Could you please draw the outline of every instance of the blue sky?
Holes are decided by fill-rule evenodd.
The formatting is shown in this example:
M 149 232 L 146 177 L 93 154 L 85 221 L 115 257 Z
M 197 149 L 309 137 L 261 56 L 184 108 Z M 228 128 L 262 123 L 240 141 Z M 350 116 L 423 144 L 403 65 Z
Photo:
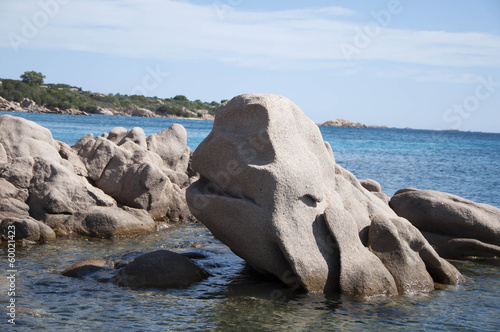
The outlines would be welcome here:
M 430 129 L 451 129 L 500 132 L 500 0 L 461 1 L 392 0 L 388 1 L 329 1 L 193 0 L 189 1 L 155 0 L 30 0 L 14 1 L 0 0 L 0 78 L 17 78 L 26 70 L 42 71 L 48 83 L 66 83 L 96 92 L 129 94 L 138 93 L 167 98 L 182 94 L 193 100 L 218 101 L 243 93 L 258 92 L 284 95 L 299 105 L 310 118 L 319 123 L 334 118 L 343 118 L 368 124 Z

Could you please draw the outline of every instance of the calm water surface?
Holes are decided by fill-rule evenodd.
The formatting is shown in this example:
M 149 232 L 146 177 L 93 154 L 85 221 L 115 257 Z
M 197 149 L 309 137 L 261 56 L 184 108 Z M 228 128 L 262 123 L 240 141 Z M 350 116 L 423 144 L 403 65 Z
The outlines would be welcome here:
M 204 331 L 211 330 L 234 331 L 322 331 L 385 331 L 389 330 L 428 331 L 500 331 L 500 261 L 451 261 L 469 280 L 461 286 L 437 286 L 438 290 L 430 294 L 362 300 L 341 296 L 327 298 L 323 295 L 294 293 L 274 281 L 265 281 L 244 270 L 244 262 L 213 237 L 206 228 L 198 224 L 172 225 L 153 234 L 107 240 L 97 239 L 61 239 L 53 243 L 17 248 L 18 276 L 16 283 L 18 319 L 14 330 L 27 331 L 117 331 L 126 329 L 140 331 Z M 382 184 L 384 192 L 391 195 L 398 189 L 409 186 L 450 192 L 480 202 L 500 207 L 499 181 L 500 177 L 500 134 L 469 133 L 387 129 L 321 128 L 324 138 L 332 145 L 337 162 L 360 178 L 374 178 Z M 156 249 L 167 249 L 177 251 L 199 251 L 208 257 L 196 261 L 214 276 L 184 290 L 132 290 L 90 280 L 79 280 L 61 276 L 60 272 L 74 263 L 86 259 L 108 257 L 135 250 L 146 251 Z M 207 121 L 105 116 L 86 117 L 43 114 L 8 113 L 30 119 L 50 129 L 56 139 L 72 144 L 89 132 L 99 135 L 117 126 L 128 128 L 139 126 L 149 135 L 161 131 L 175 122 L 183 124 L 188 132 L 188 144 L 193 150 L 210 131 L 213 122 Z M 5 309 L 8 285 L 5 278 L 0 278 L 0 298 Z M 12 330 L 2 309 L 0 330 Z M 6 251 L 2 250 L 2 269 L 7 268 Z M 202 249 L 192 249 L 193 244 L 203 245 Z

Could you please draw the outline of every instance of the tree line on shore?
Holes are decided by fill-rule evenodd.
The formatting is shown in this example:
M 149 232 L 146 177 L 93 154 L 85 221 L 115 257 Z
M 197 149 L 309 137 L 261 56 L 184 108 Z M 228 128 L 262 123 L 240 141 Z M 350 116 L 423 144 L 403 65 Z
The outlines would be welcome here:
M 199 100 L 191 101 L 183 95 L 177 95 L 172 98 L 167 98 L 149 97 L 141 95 L 105 94 L 82 90 L 82 88 L 71 86 L 67 84 L 44 84 L 45 76 L 41 73 L 33 71 L 27 71 L 20 76 L 21 80 L 7 79 L 0 79 L 0 96 L 9 101 L 17 102 L 21 102 L 25 99 L 29 99 L 33 101 L 38 105 L 50 108 L 56 107 L 60 109 L 77 109 L 84 112 L 91 113 L 95 113 L 99 107 L 102 108 L 119 110 L 131 107 L 143 108 L 153 112 L 160 116 L 195 117 L 201 118 L 205 112 L 214 115 L 216 108 L 221 104 L 215 101 L 209 102 L 203 102 Z

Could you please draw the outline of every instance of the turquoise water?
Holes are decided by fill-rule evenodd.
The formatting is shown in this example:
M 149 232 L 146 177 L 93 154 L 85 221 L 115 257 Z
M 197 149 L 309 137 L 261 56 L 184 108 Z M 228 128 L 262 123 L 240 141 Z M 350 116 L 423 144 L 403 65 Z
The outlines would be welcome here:
M 331 297 L 315 294 L 293 293 L 274 281 L 265 281 L 244 270 L 244 262 L 213 237 L 206 228 L 198 224 L 169 226 L 154 234 L 108 240 L 96 239 L 61 239 L 53 243 L 17 248 L 18 276 L 16 283 L 18 319 L 14 330 L 71 331 L 116 331 L 125 329 L 139 331 L 204 331 L 211 330 L 234 331 L 322 331 L 399 331 L 500 331 L 500 261 L 451 261 L 469 280 L 461 286 L 437 286 L 438 290 L 430 294 L 362 300 L 341 296 Z M 337 162 L 361 178 L 374 178 L 382 184 L 383 191 L 391 196 L 398 189 L 409 186 L 446 191 L 471 199 L 500 207 L 499 181 L 500 177 L 500 134 L 470 133 L 388 129 L 321 128 L 324 137 L 332 146 Z M 211 278 L 185 289 L 175 290 L 131 290 L 89 280 L 77 280 L 61 276 L 59 272 L 80 260 L 118 255 L 131 250 L 147 251 L 160 248 L 178 251 L 199 251 L 208 256 L 196 262 L 214 274 Z M 143 128 L 147 135 L 163 130 L 175 121 L 187 128 L 190 147 L 194 149 L 210 130 L 213 122 L 205 121 L 103 116 L 86 117 L 43 114 L 8 113 L 25 117 L 50 129 L 56 139 L 72 144 L 89 132 L 99 135 L 117 126 Z M 0 280 L 1 307 L 5 308 L 7 296 L 6 277 Z M 0 309 L 0 330 L 13 329 L 7 322 L 6 309 Z M 6 253 L 2 248 L 0 270 L 7 268 Z M 192 249 L 193 244 L 203 245 L 202 249 Z

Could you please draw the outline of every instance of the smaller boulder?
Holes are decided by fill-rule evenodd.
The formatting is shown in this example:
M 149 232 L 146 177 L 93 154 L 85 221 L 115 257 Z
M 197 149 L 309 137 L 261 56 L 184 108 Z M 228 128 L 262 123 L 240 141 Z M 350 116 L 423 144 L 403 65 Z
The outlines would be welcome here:
M 436 191 L 409 188 L 399 191 L 391 198 L 390 206 L 398 215 L 408 220 L 421 231 L 439 254 L 446 258 L 464 258 L 470 256 L 492 257 L 497 256 L 500 249 L 500 209 L 489 205 L 477 203 L 451 194 Z
M 91 237 L 110 238 L 116 236 L 126 236 L 152 232 L 155 230 L 155 221 L 150 217 L 146 211 L 129 208 L 122 209 L 117 207 L 100 207 L 94 206 L 85 211 L 78 211 L 70 217 L 62 227 L 70 231 L 74 230 L 79 235 Z
M 1 221 L 0 226 L 0 233 L 3 240 L 7 240 L 11 226 L 15 226 L 15 240 L 25 240 L 39 242 L 44 242 L 53 241 L 56 239 L 56 235 L 54 231 L 48 226 L 43 223 L 28 216 L 22 218 L 6 218 Z
M 376 181 L 372 179 L 365 179 L 363 180 L 359 180 L 360 184 L 366 189 L 371 192 L 381 193 L 381 185 Z
M 160 250 L 142 255 L 136 258 L 130 263 L 119 271 L 110 281 L 122 287 L 151 288 L 177 288 L 186 287 L 194 283 L 200 282 L 208 277 L 209 273 L 195 264 L 188 258 L 182 255 L 166 250 Z
M 93 113 L 95 114 L 106 115 L 114 115 L 113 111 L 112 110 L 107 108 L 104 108 L 97 106 Z
M 136 144 L 142 148 L 146 150 L 147 149 L 146 136 L 143 129 L 139 127 L 135 127 L 126 133 L 126 135 L 116 144 L 119 146 L 123 145 L 127 142 L 132 142 Z M 109 135 L 108 138 L 109 140 Z

